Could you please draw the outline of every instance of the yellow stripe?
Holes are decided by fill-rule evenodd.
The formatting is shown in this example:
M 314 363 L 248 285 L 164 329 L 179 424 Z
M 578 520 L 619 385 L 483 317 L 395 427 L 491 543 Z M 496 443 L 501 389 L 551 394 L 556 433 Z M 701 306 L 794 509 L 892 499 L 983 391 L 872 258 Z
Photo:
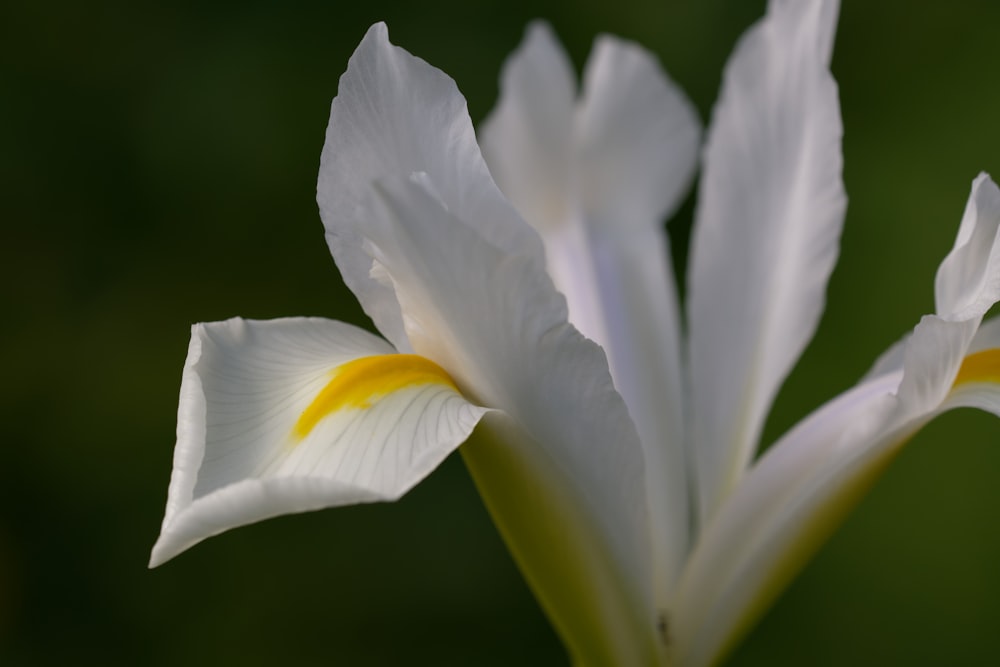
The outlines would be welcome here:
M 967 356 L 963 361 L 954 382 L 953 387 L 966 383 L 981 383 L 985 382 L 1000 383 L 1000 349 L 987 349 Z
M 293 429 L 293 436 L 299 440 L 304 439 L 323 418 L 344 408 L 367 409 L 381 397 L 410 386 L 437 384 L 457 389 L 452 379 L 440 366 L 422 356 L 410 354 L 391 354 L 358 358 L 336 368 L 332 378 L 300 416 Z

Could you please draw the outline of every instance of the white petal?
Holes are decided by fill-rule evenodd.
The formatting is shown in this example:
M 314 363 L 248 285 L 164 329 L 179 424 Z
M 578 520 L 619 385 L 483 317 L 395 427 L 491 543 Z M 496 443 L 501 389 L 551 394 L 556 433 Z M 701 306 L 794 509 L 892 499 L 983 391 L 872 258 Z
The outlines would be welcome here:
M 1000 348 L 1000 317 L 994 317 L 981 323 L 969 348 L 968 353 L 973 353 L 993 348 Z
M 817 411 L 789 432 L 753 467 L 704 530 L 681 581 L 675 631 L 680 659 L 698 665 L 719 659 L 749 627 L 838 524 L 907 439 L 932 418 L 955 407 L 976 407 L 1000 415 L 1000 320 L 992 320 L 979 327 L 982 316 L 999 294 L 990 275 L 996 271 L 997 189 L 982 175 L 974 184 L 954 249 L 942 264 L 936 281 L 939 316 L 926 316 L 910 335 L 881 357 L 873 370 L 860 385 Z
M 636 45 L 607 36 L 598 40 L 584 72 L 584 94 L 576 121 L 576 186 L 581 214 L 589 239 L 590 262 L 596 272 L 597 292 L 589 295 L 604 322 L 601 334 L 597 339 L 608 352 L 612 375 L 637 425 L 645 450 L 657 579 L 655 588 L 660 606 L 665 606 L 689 548 L 690 507 L 685 456 L 685 399 L 681 381 L 680 324 L 673 270 L 663 220 L 675 209 L 689 185 L 696 165 L 701 126 L 692 105 L 660 68 L 652 55 Z M 575 323 L 574 300 L 570 299 L 570 315 Z
M 974 182 L 953 248 L 939 266 L 935 281 L 935 301 L 938 315 L 949 320 L 980 319 L 1000 296 L 1000 191 L 987 174 L 980 174 Z M 909 334 L 880 357 L 865 377 L 870 377 L 902 369 L 904 351 Z M 991 344 L 995 337 L 992 330 L 998 326 L 996 320 L 981 327 L 970 351 L 999 346 Z
M 523 42 L 505 63 L 501 78 L 501 96 L 498 105 L 482 125 L 483 152 L 499 186 L 521 214 L 541 235 L 545 248 L 546 267 L 557 287 L 566 297 L 572 323 L 589 338 L 603 344 L 607 340 L 606 325 L 599 296 L 600 285 L 588 231 L 581 214 L 574 118 L 576 110 L 576 86 L 571 65 L 548 25 L 541 21 L 529 25 Z
M 884 375 L 839 397 L 806 419 L 774 446 L 748 472 L 705 527 L 680 582 L 672 632 L 678 664 L 697 666 L 717 663 L 738 642 L 839 522 L 866 486 L 865 463 L 876 466 L 882 462 L 873 452 L 884 450 L 891 440 L 880 444 L 876 439 L 891 421 L 898 403 L 891 393 L 897 387 L 902 375 Z M 843 479 L 827 477 L 837 462 L 845 464 L 849 454 L 864 452 L 868 445 L 874 454 L 842 472 Z
M 978 328 L 979 320 L 952 322 L 930 315 L 923 318 L 907 341 L 903 354 L 903 379 L 898 391 L 901 408 L 908 415 L 928 415 L 938 409 L 949 393 Z
M 178 437 L 163 529 L 151 556 L 151 566 L 158 565 L 206 538 L 229 529 L 277 515 L 353 503 L 396 499 L 429 473 L 466 439 L 486 410 L 466 402 L 442 370 L 427 359 L 396 354 L 386 342 L 349 324 L 314 318 L 291 318 L 268 321 L 231 320 L 194 326 L 182 380 L 178 418 Z
M 946 319 L 963 320 L 982 316 L 1000 297 L 1000 188 L 984 173 L 976 177 L 961 223 L 954 247 L 939 267 L 935 283 L 935 291 L 937 312 Z
M 507 58 L 501 74 L 499 103 L 480 127 L 480 139 L 483 155 L 497 184 L 525 219 L 543 234 L 564 223 L 572 215 L 570 197 L 570 165 L 573 131 L 572 119 L 576 102 L 575 75 L 571 65 L 548 24 L 537 20 L 528 26 L 522 44 Z
M 892 345 L 884 352 L 879 356 L 871 367 L 862 378 L 860 383 L 863 383 L 878 376 L 901 371 L 903 367 L 904 354 L 908 340 L 913 332 L 908 332 L 904 337 Z
M 655 591 L 660 608 L 665 606 L 690 547 L 690 493 L 685 446 L 686 397 L 683 389 L 679 313 L 665 236 L 661 230 L 646 229 L 635 233 L 632 239 L 595 236 L 592 250 L 601 278 L 599 294 L 607 327 L 606 338 L 601 342 L 606 352 L 615 386 L 621 394 L 636 425 L 644 450 L 656 573 Z
M 564 303 L 540 264 L 525 256 L 505 254 L 444 208 L 428 188 L 424 178 L 387 184 L 369 212 L 372 253 L 395 288 L 413 348 L 446 368 L 466 395 L 507 415 L 485 425 L 491 443 L 462 450 L 489 507 L 523 572 L 573 653 L 586 662 L 612 657 L 620 664 L 629 664 L 638 655 L 645 664 L 658 649 L 651 590 L 652 581 L 641 447 L 622 400 L 614 390 L 601 349 L 583 337 L 567 322 Z
M 662 229 L 663 220 L 674 212 L 691 183 L 696 166 L 701 130 L 697 114 L 692 104 L 660 67 L 652 54 L 635 44 L 610 36 L 602 36 L 597 40 L 584 72 L 583 96 L 576 121 L 576 188 L 583 212 L 590 226 L 622 233 L 635 227 Z
M 841 179 L 841 125 L 836 86 L 828 68 L 837 3 L 829 0 L 771 0 L 767 16 L 741 39 L 728 65 L 705 151 L 689 270 L 689 322 L 694 424 L 693 436 L 702 520 L 707 517 L 740 478 L 756 447 L 766 414 L 778 389 L 813 334 L 823 308 L 825 288 L 836 259 L 846 200 Z
M 713 664 L 737 642 L 840 523 L 908 439 L 940 410 L 942 400 L 947 396 L 975 330 L 975 322 L 949 322 L 929 315 L 917 326 L 906 347 L 903 372 L 885 373 L 860 385 L 817 410 L 776 443 L 747 474 L 705 528 L 681 580 L 674 633 L 679 663 L 695 665 Z
M 320 166 L 318 200 L 330 248 L 344 278 L 380 331 L 402 351 L 407 351 L 399 309 L 388 288 L 370 275 L 371 263 L 361 248 L 365 221 L 361 215 L 362 205 L 377 180 L 405 177 L 414 172 L 428 172 L 447 207 L 474 226 L 493 243 L 509 251 L 536 255 L 540 261 L 542 249 L 537 236 L 511 209 L 493 181 L 479 151 L 466 103 L 450 77 L 390 43 L 384 23 L 372 26 L 353 55 L 334 99 Z
M 637 424 L 646 453 L 657 575 L 656 592 L 663 603 L 687 553 L 689 513 L 684 454 L 684 416 L 679 347 L 680 329 L 673 273 L 663 219 L 674 210 L 692 178 L 701 130 L 693 107 L 661 70 L 653 56 L 636 45 L 610 37 L 599 38 L 585 70 L 583 99 L 575 109 L 571 66 L 546 25 L 530 26 L 524 43 L 505 65 L 500 103 L 483 127 L 484 154 L 502 190 L 544 238 L 548 272 L 567 299 L 572 323 L 607 350 L 614 380 Z
M 1000 318 L 994 318 L 982 324 L 974 337 L 942 411 L 958 407 L 972 407 L 984 410 L 1000 416 Z

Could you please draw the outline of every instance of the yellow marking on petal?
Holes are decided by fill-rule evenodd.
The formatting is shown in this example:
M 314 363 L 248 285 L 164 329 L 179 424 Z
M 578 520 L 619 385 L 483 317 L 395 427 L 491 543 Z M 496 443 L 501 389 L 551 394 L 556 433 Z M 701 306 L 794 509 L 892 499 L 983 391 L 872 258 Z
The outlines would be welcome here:
M 332 378 L 300 416 L 293 429 L 293 435 L 298 440 L 305 438 L 322 419 L 344 408 L 367 409 L 381 397 L 410 386 L 434 384 L 446 386 L 458 391 L 452 378 L 436 363 L 418 355 L 410 354 L 389 354 L 359 358 L 346 363 L 334 370 Z
M 1000 383 L 1000 349 L 993 348 L 971 354 L 965 357 L 953 383 L 953 387 L 967 383 L 980 383 L 985 382 Z

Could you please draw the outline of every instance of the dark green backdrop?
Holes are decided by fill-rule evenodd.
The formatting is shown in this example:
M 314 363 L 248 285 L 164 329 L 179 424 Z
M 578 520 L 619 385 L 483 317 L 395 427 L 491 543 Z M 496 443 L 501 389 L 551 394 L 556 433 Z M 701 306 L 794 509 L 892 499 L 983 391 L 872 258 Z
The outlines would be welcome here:
M 551 20 L 579 67 L 600 30 L 635 39 L 654 50 L 707 118 L 733 40 L 763 11 L 760 0 L 465 2 L 250 3 L 12 2 L 0 8 L 0 288 L 2 295 L 0 414 L 0 664 L 257 665 L 565 665 L 563 651 L 514 569 L 458 459 L 449 462 L 402 502 L 282 518 L 214 538 L 154 572 L 144 567 L 161 519 L 171 464 L 176 397 L 190 323 L 239 315 L 260 318 L 309 314 L 361 321 L 360 310 L 342 284 L 324 243 L 313 195 L 328 106 L 348 57 L 370 23 L 385 18 L 395 41 L 454 76 L 479 121 L 495 101 L 498 69 L 531 17 Z M 851 385 L 881 351 L 932 309 L 933 270 L 952 242 L 972 179 L 980 169 L 1000 174 L 999 4 L 990 0 L 948 3 L 845 0 L 833 67 L 841 86 L 849 205 L 843 248 L 819 334 L 781 395 L 768 430 L 770 440 L 826 398 Z M 733 660 L 733 665 L 978 664 L 997 654 L 1000 619 L 1000 421 L 972 412 L 947 415 L 915 439 L 862 505 L 774 608 Z M 690 202 L 672 228 L 682 249 L 691 215 Z

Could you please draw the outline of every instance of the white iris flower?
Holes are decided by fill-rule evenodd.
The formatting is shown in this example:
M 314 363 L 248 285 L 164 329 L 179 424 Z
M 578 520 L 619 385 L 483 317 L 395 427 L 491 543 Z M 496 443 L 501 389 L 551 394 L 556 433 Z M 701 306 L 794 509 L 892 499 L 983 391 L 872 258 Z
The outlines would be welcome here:
M 1000 413 L 1000 321 L 981 322 L 1000 295 L 1000 189 L 984 174 L 975 179 L 956 242 L 936 274 L 936 314 L 926 316 L 857 386 L 815 411 L 754 461 L 765 417 L 780 386 L 816 330 L 845 212 L 837 89 L 829 69 L 838 4 L 827 0 L 772 0 L 766 17 L 744 35 L 729 63 L 704 149 L 683 330 L 662 220 L 672 212 L 693 178 L 700 142 L 698 116 L 645 50 L 613 38 L 600 38 L 586 68 L 579 100 L 568 60 L 544 25 L 534 25 L 504 69 L 501 101 L 482 131 L 483 158 L 463 99 L 450 77 L 389 43 L 384 24 L 372 27 L 351 59 L 332 106 L 317 194 L 328 242 L 343 277 L 385 338 L 323 318 L 196 324 L 182 378 L 175 456 L 166 512 L 150 565 L 158 565 L 213 534 L 279 514 L 401 497 L 459 445 L 486 504 L 534 591 L 579 665 L 706 665 L 719 661 L 807 560 L 911 435 L 941 412 L 964 405 Z

